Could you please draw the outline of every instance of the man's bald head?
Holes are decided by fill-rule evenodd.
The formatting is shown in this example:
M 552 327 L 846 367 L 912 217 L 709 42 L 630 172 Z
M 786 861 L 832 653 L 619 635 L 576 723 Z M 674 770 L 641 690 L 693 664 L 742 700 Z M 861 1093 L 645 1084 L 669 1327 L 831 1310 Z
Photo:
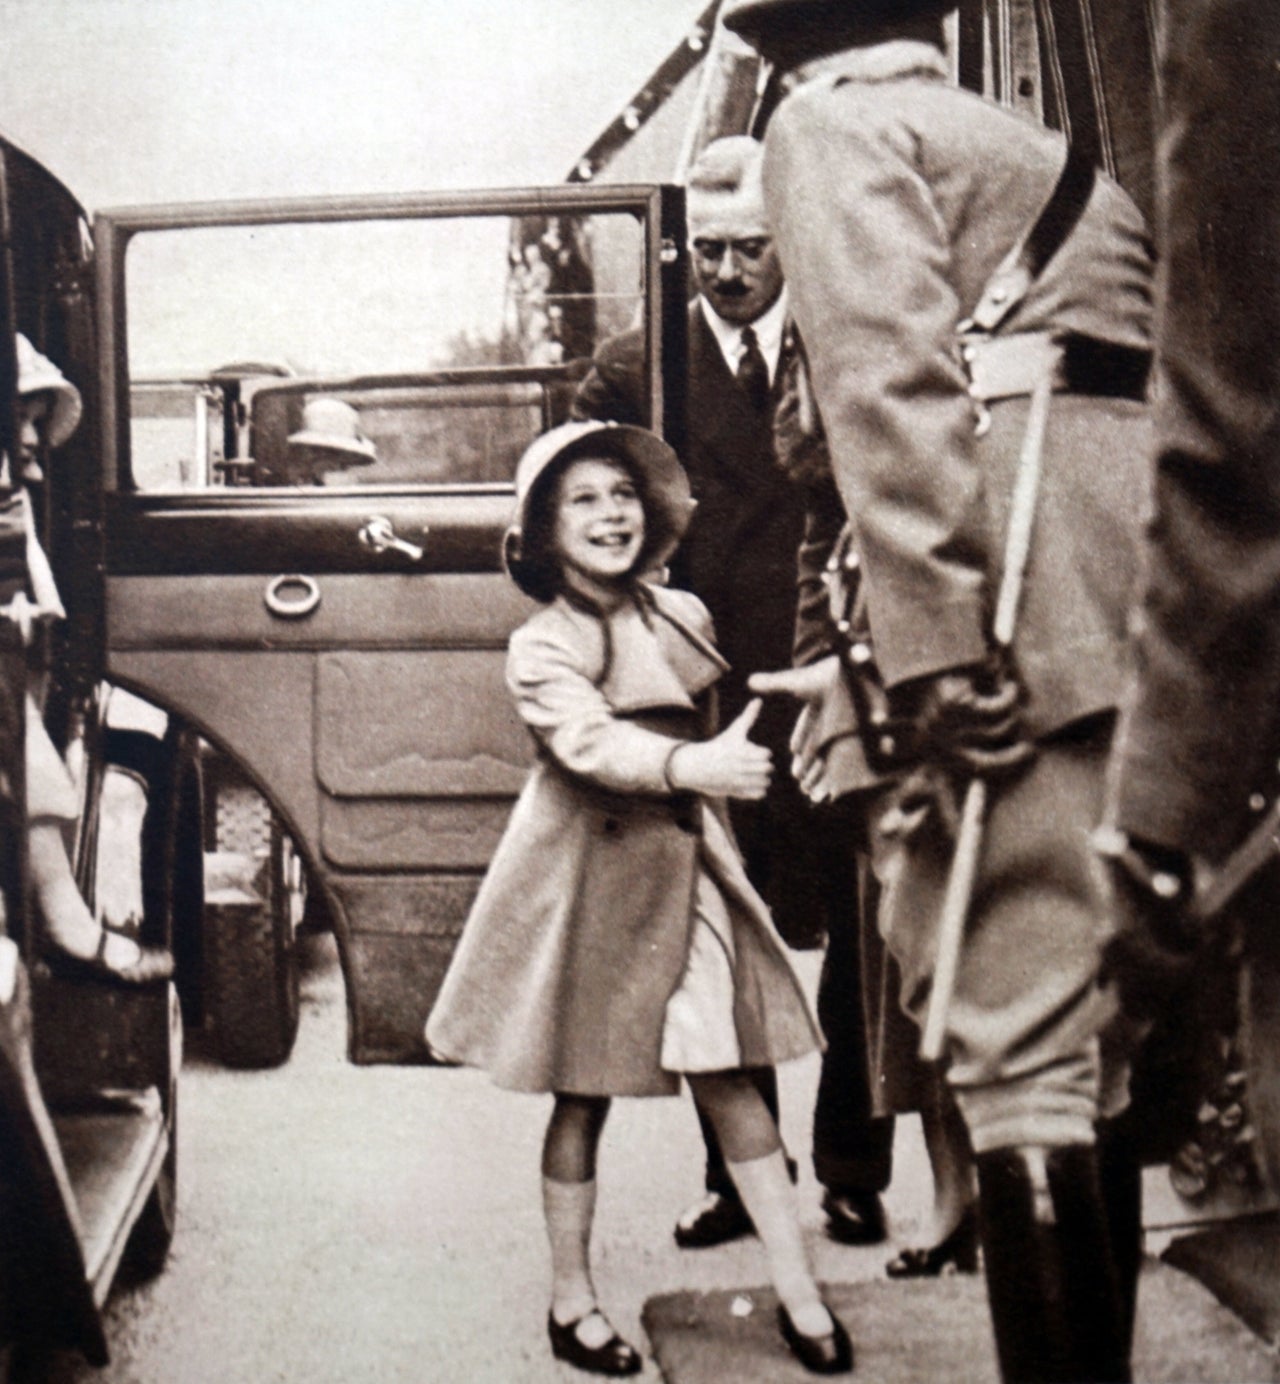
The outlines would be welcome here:
M 762 188 L 762 145 L 748 136 L 720 138 L 707 146 L 690 169 L 686 182 L 686 206 L 693 261 L 699 288 L 722 318 L 743 325 L 755 320 L 773 304 L 782 288 L 782 273 L 769 231 Z
M 686 181 L 687 212 L 692 236 L 696 235 L 698 222 L 730 211 L 739 218 L 751 221 L 758 232 L 768 233 L 761 177 L 763 147 L 760 142 L 748 136 L 732 136 L 719 139 L 706 146 L 690 169 Z

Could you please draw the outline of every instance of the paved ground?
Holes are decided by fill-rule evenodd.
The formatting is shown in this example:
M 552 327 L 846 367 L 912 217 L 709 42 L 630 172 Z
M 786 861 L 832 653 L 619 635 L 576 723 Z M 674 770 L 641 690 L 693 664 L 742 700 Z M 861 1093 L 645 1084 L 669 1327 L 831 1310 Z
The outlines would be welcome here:
M 311 944 L 299 1047 L 287 1067 L 268 1073 L 230 1073 L 208 1063 L 192 1043 L 182 1092 L 179 1230 L 169 1268 L 152 1286 L 114 1298 L 108 1315 L 113 1364 L 98 1373 L 68 1358 L 57 1362 L 54 1379 L 122 1384 L 360 1384 L 550 1384 L 584 1377 L 552 1360 L 545 1342 L 545 1249 L 539 1209 L 538 1154 L 548 1101 L 496 1092 L 479 1074 L 455 1070 L 350 1066 L 345 1060 L 342 986 L 328 938 Z M 639 1316 L 647 1298 L 684 1289 L 713 1291 L 762 1284 L 766 1274 L 757 1242 L 693 1253 L 677 1251 L 670 1237 L 674 1218 L 699 1190 L 700 1148 L 691 1106 L 684 1099 L 617 1102 L 604 1142 L 596 1245 L 598 1287 L 620 1330 L 647 1347 Z M 879 1283 L 890 1248 L 850 1249 L 826 1240 L 808 1158 L 807 1121 L 817 1077 L 816 1058 L 784 1070 L 782 1094 L 786 1138 L 801 1161 L 800 1204 L 821 1277 L 833 1283 Z M 913 1119 L 901 1123 L 896 1177 L 888 1199 L 895 1240 L 917 1237 L 929 1176 Z M 807 981 L 816 981 L 816 955 L 801 958 Z M 650 1356 L 641 1380 L 662 1378 Z M 1218 1311 L 1197 1284 L 1192 1300 Z M 957 1358 L 955 1379 L 966 1379 L 964 1360 Z

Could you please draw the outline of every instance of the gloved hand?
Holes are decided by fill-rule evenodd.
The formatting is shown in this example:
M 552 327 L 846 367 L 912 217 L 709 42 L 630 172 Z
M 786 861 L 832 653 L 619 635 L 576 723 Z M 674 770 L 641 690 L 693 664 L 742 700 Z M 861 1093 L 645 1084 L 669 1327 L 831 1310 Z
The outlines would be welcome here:
M 892 806 L 881 816 L 878 829 L 883 837 L 905 843 L 919 834 L 931 820 L 935 821 L 948 840 L 954 840 L 958 830 L 963 792 L 953 771 L 936 764 L 923 764 L 910 771 L 896 789 Z
M 1193 862 L 1183 853 L 1149 844 L 1108 827 L 1095 831 L 1092 844 L 1101 861 L 1109 890 L 1115 933 L 1104 947 L 1099 979 L 1103 983 L 1114 983 L 1125 1015 L 1144 1023 L 1156 1020 L 1169 1011 L 1195 977 L 1205 954 L 1206 937 L 1189 912 L 1194 892 Z
M 1021 687 L 1013 676 L 985 667 L 950 670 L 895 687 L 890 694 L 891 714 L 911 724 L 914 755 L 974 775 L 993 777 L 1020 767 L 1034 756 L 1034 747 L 1022 734 L 1019 710 Z

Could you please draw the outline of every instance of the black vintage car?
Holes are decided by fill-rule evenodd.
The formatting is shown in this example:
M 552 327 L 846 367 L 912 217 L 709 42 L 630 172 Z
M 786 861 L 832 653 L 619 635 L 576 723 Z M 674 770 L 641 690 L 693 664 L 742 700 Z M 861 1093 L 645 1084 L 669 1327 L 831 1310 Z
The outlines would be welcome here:
M 641 321 L 647 329 L 653 420 L 682 416 L 659 361 L 680 359 L 685 256 L 681 194 L 676 189 L 630 185 L 133 208 L 61 219 L 27 199 L 20 212 L 32 234 L 63 226 L 58 259 L 17 274 L 40 301 L 19 305 L 18 323 L 68 367 L 89 402 L 85 423 L 49 481 L 49 552 L 70 613 L 51 715 L 82 714 L 101 683 L 114 689 L 113 738 L 172 795 L 174 815 L 166 865 L 180 993 L 188 1023 L 202 1023 L 223 1060 L 246 1068 L 273 1065 L 288 1057 L 298 1025 L 297 930 L 328 925 L 337 936 L 349 998 L 351 1056 L 358 1062 L 427 1060 L 421 1029 L 465 914 L 527 767 L 528 746 L 501 682 L 506 640 L 527 607 L 499 567 L 516 460 L 534 436 L 564 418 L 574 384 L 601 339 Z M 320 477 L 293 474 L 290 448 L 317 403 L 351 409 L 370 454 Z

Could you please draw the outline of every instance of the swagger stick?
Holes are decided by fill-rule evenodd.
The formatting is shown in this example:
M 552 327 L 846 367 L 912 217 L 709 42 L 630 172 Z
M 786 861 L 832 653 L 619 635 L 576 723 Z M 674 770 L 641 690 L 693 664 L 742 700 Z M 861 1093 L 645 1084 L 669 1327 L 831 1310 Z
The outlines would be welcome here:
M 941 1057 L 960 958 L 964 930 L 981 850 L 988 793 L 986 780 L 976 776 L 967 783 L 954 853 L 941 908 L 936 962 L 921 1046 L 921 1058 L 932 1063 Z M 993 626 L 993 642 L 1004 651 L 1011 647 L 1033 528 L 1040 478 L 1043 449 L 1057 357 L 1057 347 L 1043 365 L 1032 395 L 1013 493 L 1005 547 L 1005 556 Z

